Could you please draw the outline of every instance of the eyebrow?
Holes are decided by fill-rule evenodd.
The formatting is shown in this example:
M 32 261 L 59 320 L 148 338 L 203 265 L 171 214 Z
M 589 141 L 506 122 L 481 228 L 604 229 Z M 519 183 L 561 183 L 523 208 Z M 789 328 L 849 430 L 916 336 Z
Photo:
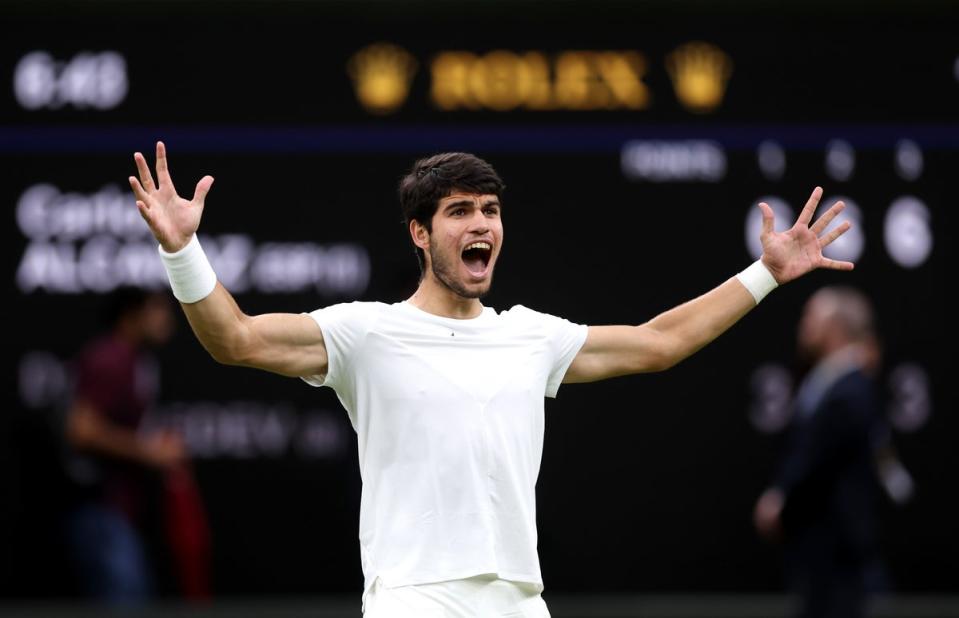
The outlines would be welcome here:
M 463 199 L 448 204 L 443 207 L 443 210 L 447 210 L 454 207 L 473 206 L 474 202 L 471 200 Z M 494 198 L 482 203 L 480 207 L 501 206 L 498 200 Z

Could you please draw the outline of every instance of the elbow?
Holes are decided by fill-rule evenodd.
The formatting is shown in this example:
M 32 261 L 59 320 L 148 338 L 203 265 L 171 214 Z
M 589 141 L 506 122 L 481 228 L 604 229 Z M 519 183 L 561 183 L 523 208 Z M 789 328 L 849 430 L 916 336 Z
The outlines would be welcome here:
M 217 363 L 232 366 L 248 366 L 252 361 L 256 346 L 252 332 L 244 324 L 239 327 L 226 332 L 217 333 L 216 336 L 201 338 L 201 342 L 206 350 Z
M 650 371 L 665 371 L 676 366 L 693 354 L 695 351 L 678 345 L 662 352 L 656 362 L 656 368 Z
M 238 355 L 232 350 L 228 348 L 219 348 L 207 347 L 207 351 L 213 359 L 215 361 L 220 364 L 234 366 L 240 364 Z
M 659 372 L 671 369 L 689 355 L 684 353 L 681 343 L 678 339 L 666 333 L 656 330 L 656 337 L 651 340 L 651 344 L 645 349 L 640 362 L 641 366 L 637 372 Z
M 219 364 L 230 366 L 250 366 L 252 362 L 252 354 L 249 347 L 238 345 L 230 345 L 232 346 L 207 347 L 207 350 L 211 357 Z
M 664 371 L 672 368 L 679 364 L 693 353 L 692 351 L 678 343 L 676 343 L 663 352 L 660 361 L 660 371 Z
M 248 366 L 252 358 L 252 346 L 238 338 L 233 340 L 221 342 L 204 346 L 209 354 L 217 363 L 230 366 Z
M 681 359 L 672 355 L 667 352 L 657 349 L 655 350 L 646 350 L 630 359 L 625 366 L 615 373 L 615 375 L 625 375 L 661 372 L 669 369 L 678 363 Z
M 664 352 L 664 353 L 657 354 L 648 359 L 642 372 L 660 372 L 670 369 L 679 363 L 683 359 L 680 356 Z

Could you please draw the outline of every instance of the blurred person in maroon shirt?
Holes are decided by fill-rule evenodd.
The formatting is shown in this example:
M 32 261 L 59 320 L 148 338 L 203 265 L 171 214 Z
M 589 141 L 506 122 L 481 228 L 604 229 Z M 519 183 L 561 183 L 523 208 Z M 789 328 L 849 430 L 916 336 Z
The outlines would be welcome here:
M 67 415 L 66 438 L 77 454 L 73 468 L 82 499 L 69 518 L 69 538 L 81 589 L 89 598 L 108 603 L 135 604 L 147 601 L 156 593 L 156 561 L 147 538 L 156 537 L 167 544 L 175 575 L 186 598 L 208 597 L 209 538 L 206 521 L 181 437 L 171 431 L 142 432 L 143 416 L 156 401 L 159 390 L 159 367 L 151 349 L 168 343 L 175 324 L 167 295 L 122 287 L 111 296 L 107 313 L 110 331 L 87 344 L 76 360 L 76 389 Z

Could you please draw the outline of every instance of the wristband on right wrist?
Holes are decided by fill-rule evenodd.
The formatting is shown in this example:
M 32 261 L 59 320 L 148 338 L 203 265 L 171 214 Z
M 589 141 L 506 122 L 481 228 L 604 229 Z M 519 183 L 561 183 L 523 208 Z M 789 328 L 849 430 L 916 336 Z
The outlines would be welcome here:
M 779 285 L 773 276 L 760 259 L 736 275 L 737 279 L 743 284 L 753 297 L 757 304 L 770 292 Z
M 159 252 L 167 272 L 173 294 L 182 303 L 195 303 L 207 297 L 216 286 L 217 278 L 195 234 L 194 234 L 186 246 L 175 252 L 169 253 L 160 246 Z

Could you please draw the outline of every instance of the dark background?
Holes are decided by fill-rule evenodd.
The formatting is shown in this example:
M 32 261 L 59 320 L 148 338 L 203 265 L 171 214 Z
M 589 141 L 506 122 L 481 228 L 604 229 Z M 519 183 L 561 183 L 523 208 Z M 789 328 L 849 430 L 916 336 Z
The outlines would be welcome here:
M 210 235 L 247 234 L 255 241 L 361 245 L 370 257 L 370 281 L 360 294 L 238 292 L 237 299 L 246 312 L 302 311 L 353 298 L 394 302 L 409 296 L 418 274 L 395 198 L 396 181 L 417 157 L 444 150 L 469 150 L 489 160 L 505 180 L 505 249 L 488 304 L 501 309 L 518 303 L 584 323 L 638 323 L 720 283 L 750 263 L 743 232 L 747 212 L 762 196 L 780 196 L 797 212 L 815 184 L 860 206 L 865 247 L 852 274 L 818 272 L 773 293 L 756 311 L 714 344 L 667 373 L 565 387 L 547 406 L 546 446 L 538 490 L 540 553 L 545 583 L 551 592 L 771 592 L 781 588 L 778 550 L 759 541 L 751 525 L 752 505 L 773 472 L 781 436 L 762 433 L 749 424 L 750 378 L 759 366 L 770 362 L 794 371 L 794 328 L 804 300 L 822 284 L 843 283 L 862 288 L 876 301 L 885 349 L 882 388 L 890 405 L 897 397 L 888 375 L 903 363 L 916 363 L 929 378 L 929 422 L 893 438 L 918 490 L 909 505 L 884 508 L 884 549 L 895 586 L 901 592 L 959 593 L 956 388 L 952 375 L 955 336 L 946 298 L 954 284 L 955 171 L 959 162 L 959 55 L 956 13 L 947 3 L 858 5 L 646 3 L 144 3 L 13 3 L 0 10 L 0 171 L 0 200 L 7 205 L 8 348 L 11 361 L 0 439 L 3 472 L 0 592 L 13 597 L 70 596 L 73 590 L 58 529 L 68 493 L 60 436 L 64 389 L 51 386 L 48 402 L 34 406 L 23 400 L 23 359 L 38 350 L 66 363 L 96 330 L 100 295 L 21 289 L 16 274 L 29 242 L 13 215 L 23 191 L 41 182 L 88 195 L 111 183 L 123 189 L 135 149 L 150 153 L 157 138 L 167 142 L 173 176 L 185 196 L 203 173 L 217 177 L 200 230 Z M 197 453 L 196 467 L 213 531 L 215 593 L 222 596 L 360 593 L 361 577 L 356 538 L 359 486 L 354 435 L 332 392 L 280 377 L 216 365 L 197 344 L 181 316 L 175 340 L 159 353 L 164 383 L 156 421 L 198 402 L 231 409 L 249 403 L 254 421 L 270 406 L 321 421 L 333 446 L 315 451 Z M 644 111 L 438 111 L 429 100 L 429 59 L 443 50 L 495 51 L 636 50 L 645 56 L 652 104 Z M 23 109 L 11 89 L 18 60 L 37 49 L 65 61 L 82 52 L 116 51 L 124 56 L 130 92 L 114 109 Z M 723 148 L 728 168 L 719 182 L 629 180 L 621 171 L 621 147 L 630 140 L 682 141 L 707 139 Z M 417 58 L 418 66 L 406 104 L 390 115 L 372 115 L 358 103 L 345 66 L 356 51 L 381 40 L 400 46 Z M 735 65 L 721 106 L 696 115 L 678 103 L 663 63 L 671 49 L 698 39 L 721 47 Z M 917 196 L 928 208 L 934 244 L 928 260 L 916 269 L 899 266 L 885 248 L 883 220 L 891 203 L 902 195 Z M 823 167 L 827 145 L 839 138 L 856 150 L 856 170 L 846 181 L 831 179 Z M 764 177 L 757 164 L 756 146 L 769 139 L 783 146 L 788 166 L 780 180 Z M 894 173 L 895 145 L 906 138 L 923 153 L 923 174 L 909 181 Z

